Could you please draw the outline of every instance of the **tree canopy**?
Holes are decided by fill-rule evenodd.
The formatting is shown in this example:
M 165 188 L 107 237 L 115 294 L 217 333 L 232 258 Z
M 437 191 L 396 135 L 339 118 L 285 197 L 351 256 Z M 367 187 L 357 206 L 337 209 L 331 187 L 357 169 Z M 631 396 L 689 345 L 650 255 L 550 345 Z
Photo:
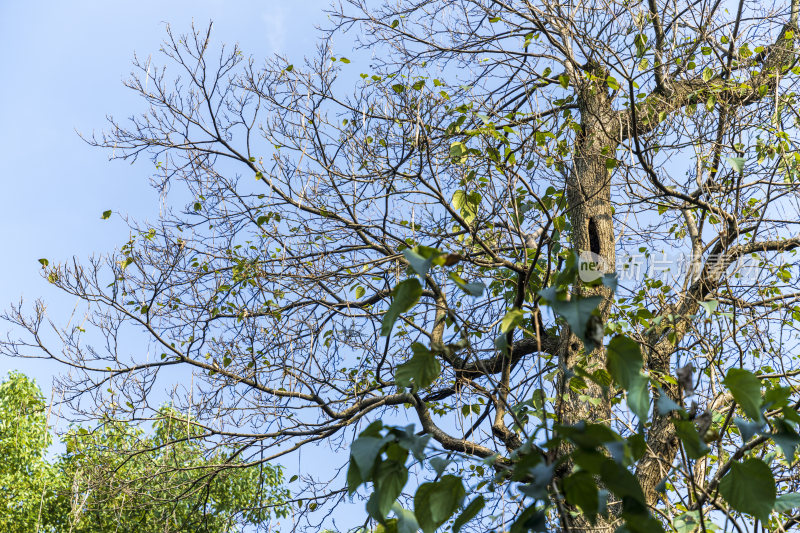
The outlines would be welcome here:
M 300 62 L 276 55 L 263 61 L 213 43 L 210 26 L 180 36 L 169 31 L 161 50 L 163 63 L 136 60 L 127 86 L 142 97 L 145 111 L 86 139 L 116 159 L 152 161 L 152 181 L 167 205 L 157 223 L 130 223 L 132 237 L 117 253 L 83 262 L 42 264 L 47 280 L 86 303 L 87 323 L 44 334 L 51 324 L 43 304 L 11 309 L 6 316 L 18 333 L 2 345 L 7 355 L 52 357 L 71 369 L 60 381 L 74 416 L 135 420 L 157 416 L 160 390 L 177 411 L 189 417 L 194 442 L 210 451 L 224 445 L 252 469 L 305 450 L 350 450 L 329 478 L 305 471 L 295 529 L 318 530 L 348 494 L 366 499 L 366 518 L 336 527 L 378 527 L 385 530 L 614 531 L 789 529 L 797 524 L 798 375 L 797 342 L 800 312 L 796 258 L 798 238 L 797 4 L 638 1 L 574 2 L 476 0 L 350 1 L 332 9 L 317 55 Z
M 35 383 L 22 374 L 13 372 L 0 385 L 0 447 L 4 459 L 0 469 L 0 486 L 4 494 L 0 515 L 0 527 L 7 532 L 87 533 L 115 531 L 230 532 L 270 524 L 270 519 L 288 516 L 287 491 L 281 487 L 282 470 L 267 464 L 260 469 L 234 469 L 240 465 L 233 455 L 220 449 L 210 457 L 194 438 L 198 432 L 186 417 L 169 408 L 160 409 L 150 433 L 122 421 L 109 419 L 95 428 L 73 427 L 62 436 L 61 443 L 65 451 L 48 460 L 47 453 L 52 440 L 48 426 L 50 408 Z

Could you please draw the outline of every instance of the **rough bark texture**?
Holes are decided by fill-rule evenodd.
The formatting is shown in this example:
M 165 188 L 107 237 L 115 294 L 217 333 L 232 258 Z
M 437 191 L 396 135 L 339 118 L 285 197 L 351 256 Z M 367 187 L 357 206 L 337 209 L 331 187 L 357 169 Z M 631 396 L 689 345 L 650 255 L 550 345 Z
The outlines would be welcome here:
M 606 162 L 615 151 L 618 142 L 610 127 L 618 121 L 607 94 L 607 87 L 597 82 L 583 80 L 579 89 L 579 103 L 581 115 L 581 132 L 578 137 L 574 153 L 573 167 L 567 181 L 567 197 L 575 249 L 579 252 L 591 252 L 604 260 L 607 270 L 615 265 L 615 242 L 612 213 L 610 173 Z M 560 423 L 570 425 L 583 421 L 611 423 L 611 406 L 600 385 L 587 380 L 587 387 L 579 390 L 570 387 L 569 370 L 580 364 L 589 372 L 605 367 L 605 350 L 599 347 L 587 355 L 583 350 L 583 343 L 565 326 L 560 349 L 561 381 L 559 415 Z M 599 518 L 596 524 L 590 524 L 583 514 L 573 513 L 572 517 L 565 517 L 564 528 L 570 531 L 614 531 L 613 519 L 607 522 Z M 613 294 L 609 287 L 601 286 L 581 289 L 581 296 L 601 295 L 604 299 L 599 308 L 603 322 L 608 320 Z M 590 64 L 586 70 L 601 79 L 605 78 L 601 72 L 593 72 L 597 67 Z M 565 465 L 565 474 L 572 465 Z

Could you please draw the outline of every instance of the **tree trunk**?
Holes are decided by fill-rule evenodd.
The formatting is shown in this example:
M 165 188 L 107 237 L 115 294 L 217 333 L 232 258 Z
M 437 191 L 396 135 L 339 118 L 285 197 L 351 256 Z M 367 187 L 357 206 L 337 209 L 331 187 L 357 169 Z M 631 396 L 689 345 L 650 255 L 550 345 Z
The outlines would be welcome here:
M 579 253 L 589 252 L 603 259 L 605 272 L 613 271 L 615 260 L 615 244 L 611 203 L 610 176 L 608 160 L 613 158 L 616 150 L 619 126 L 604 84 L 584 78 L 578 81 L 578 90 L 581 121 L 581 132 L 577 137 L 573 155 L 573 166 L 567 180 L 567 196 L 574 249 Z M 560 355 L 561 373 L 558 415 L 560 424 L 570 425 L 583 421 L 594 423 L 610 423 L 611 415 L 610 402 L 599 385 L 588 380 L 586 389 L 573 390 L 565 372 L 580 364 L 589 373 L 606 366 L 605 348 L 601 347 L 586 355 L 582 343 L 565 325 L 562 335 Z M 563 517 L 563 528 L 568 531 L 610 532 L 615 529 L 613 516 L 607 522 L 600 517 L 594 526 L 581 513 L 570 513 Z M 607 286 L 600 286 L 579 289 L 579 296 L 601 295 L 604 299 L 599 308 L 603 324 L 608 320 L 613 294 Z M 567 463 L 561 473 L 562 477 L 569 474 L 573 465 Z M 592 72 L 600 81 L 606 78 L 601 72 Z M 590 64 L 589 69 L 598 68 Z

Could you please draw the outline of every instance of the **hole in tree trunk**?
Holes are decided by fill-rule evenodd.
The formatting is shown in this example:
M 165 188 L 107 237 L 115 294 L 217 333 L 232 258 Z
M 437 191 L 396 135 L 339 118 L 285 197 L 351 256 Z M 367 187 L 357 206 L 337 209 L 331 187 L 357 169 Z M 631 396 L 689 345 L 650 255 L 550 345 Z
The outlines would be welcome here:
M 601 255 L 601 250 L 600 239 L 598 234 L 598 230 L 594 219 L 593 217 L 589 219 L 588 226 L 588 231 L 590 250 L 593 254 Z

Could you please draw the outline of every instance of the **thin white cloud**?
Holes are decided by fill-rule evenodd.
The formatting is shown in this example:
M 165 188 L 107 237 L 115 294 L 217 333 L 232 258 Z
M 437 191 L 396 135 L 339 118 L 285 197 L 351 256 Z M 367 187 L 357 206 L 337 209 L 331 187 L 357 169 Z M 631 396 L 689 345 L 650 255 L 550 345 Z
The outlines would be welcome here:
M 278 53 L 285 52 L 284 48 L 286 44 L 286 28 L 288 21 L 288 14 L 284 3 L 279 1 L 273 1 L 269 9 L 261 14 L 265 25 L 267 43 L 272 53 Z

